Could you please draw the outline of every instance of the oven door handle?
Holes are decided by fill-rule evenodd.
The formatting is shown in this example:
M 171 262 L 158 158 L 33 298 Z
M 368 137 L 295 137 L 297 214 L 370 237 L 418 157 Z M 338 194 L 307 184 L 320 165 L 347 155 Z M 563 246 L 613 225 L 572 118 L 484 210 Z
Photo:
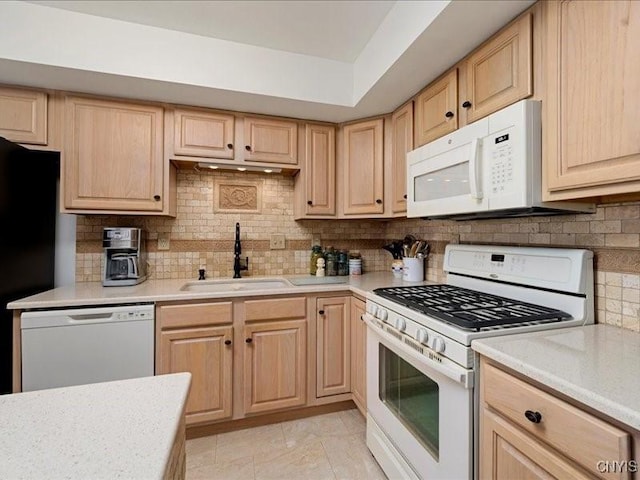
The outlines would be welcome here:
M 367 312 L 362 317 L 371 331 L 387 341 L 393 344 L 395 349 L 402 353 L 403 356 L 411 358 L 415 361 L 455 381 L 468 389 L 473 388 L 473 372 L 467 370 L 462 367 L 455 368 L 430 359 L 420 354 L 396 338 L 385 333 L 376 323 L 376 319 Z

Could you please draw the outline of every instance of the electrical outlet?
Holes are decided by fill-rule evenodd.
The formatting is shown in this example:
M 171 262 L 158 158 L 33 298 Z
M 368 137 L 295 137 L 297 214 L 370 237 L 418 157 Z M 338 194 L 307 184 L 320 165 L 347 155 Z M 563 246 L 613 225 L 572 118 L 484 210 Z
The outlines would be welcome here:
M 158 235 L 157 248 L 159 250 L 169 250 L 170 248 L 170 239 L 168 234 L 160 234 Z
M 277 249 L 285 249 L 285 235 L 281 234 L 272 234 L 270 238 L 270 249 L 274 250 Z

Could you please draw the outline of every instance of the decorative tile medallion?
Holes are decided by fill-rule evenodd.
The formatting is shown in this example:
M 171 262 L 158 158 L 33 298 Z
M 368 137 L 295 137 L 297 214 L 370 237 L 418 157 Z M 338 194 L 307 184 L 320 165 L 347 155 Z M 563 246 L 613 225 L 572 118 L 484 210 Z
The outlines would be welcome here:
M 216 179 L 214 182 L 214 212 L 222 212 L 261 213 L 262 208 L 261 204 L 262 182 L 258 181 L 252 182 L 237 181 L 226 179 Z

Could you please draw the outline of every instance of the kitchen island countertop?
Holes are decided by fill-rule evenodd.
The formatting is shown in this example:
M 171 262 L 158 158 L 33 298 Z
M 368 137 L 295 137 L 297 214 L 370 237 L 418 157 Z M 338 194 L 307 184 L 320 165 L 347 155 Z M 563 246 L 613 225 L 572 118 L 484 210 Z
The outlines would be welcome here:
M 640 367 L 640 333 L 604 324 L 555 329 L 531 333 L 508 335 L 472 341 L 472 348 L 478 353 L 611 418 L 640 432 L 640 383 L 637 378 Z
M 342 291 L 349 291 L 364 297 L 375 288 L 394 286 L 405 286 L 425 284 L 430 282 L 405 282 L 401 279 L 397 279 L 389 272 L 374 272 L 355 276 L 333 277 L 341 283 L 323 283 L 287 286 L 278 288 L 244 290 L 240 289 L 236 290 L 224 289 L 220 291 L 186 291 L 181 289 L 186 283 L 196 283 L 195 279 L 149 280 L 134 286 L 118 287 L 104 287 L 101 282 L 84 282 L 69 286 L 60 287 L 11 302 L 7 305 L 8 309 L 24 310 L 29 309 L 76 307 L 169 301 L 181 301 L 272 295 L 292 295 L 304 293 L 326 293 Z M 243 280 L 267 280 L 277 278 L 283 278 L 289 281 L 298 279 L 309 281 L 314 278 L 327 279 L 332 277 L 313 277 L 307 276 L 260 277 L 247 277 Z M 232 281 L 231 279 L 217 278 L 212 281 Z
M 0 423 L 2 431 L 0 438 L 0 478 L 15 479 L 133 479 L 162 479 L 168 466 L 173 445 L 178 436 L 191 379 L 191 373 L 173 374 L 44 390 L 0 396 Z

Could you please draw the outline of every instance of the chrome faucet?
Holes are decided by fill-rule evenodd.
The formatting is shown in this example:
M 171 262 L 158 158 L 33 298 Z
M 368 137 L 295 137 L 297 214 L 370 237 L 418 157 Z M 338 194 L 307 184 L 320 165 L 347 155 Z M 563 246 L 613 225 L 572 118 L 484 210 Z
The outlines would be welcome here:
M 240 272 L 243 270 L 248 270 L 248 258 L 247 256 L 244 262 L 240 257 L 241 253 L 240 231 L 240 227 L 239 223 L 236 223 L 235 232 L 234 255 L 234 273 L 233 278 L 241 278 Z

